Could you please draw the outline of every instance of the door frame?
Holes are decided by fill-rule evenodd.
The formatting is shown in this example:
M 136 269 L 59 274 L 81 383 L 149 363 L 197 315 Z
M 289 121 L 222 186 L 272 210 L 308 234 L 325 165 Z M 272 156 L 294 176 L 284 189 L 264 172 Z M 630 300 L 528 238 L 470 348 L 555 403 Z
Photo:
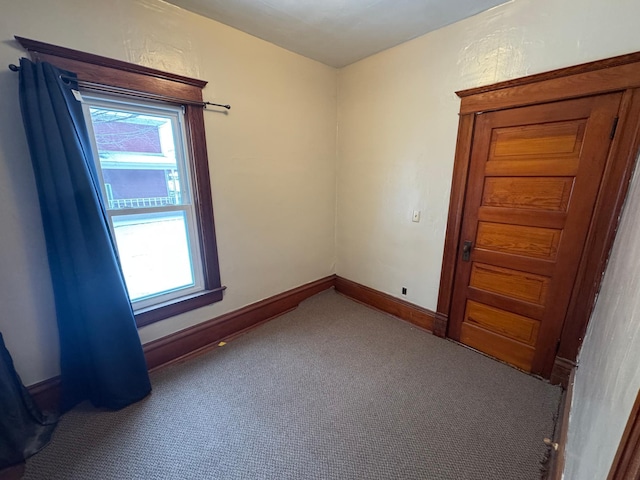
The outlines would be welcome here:
M 607 480 L 628 480 L 640 478 L 640 392 L 639 390 L 632 408 L 609 473 Z
M 640 52 L 624 55 L 471 89 L 455 92 L 461 99 L 459 124 L 438 300 L 434 324 L 434 334 L 443 337 L 447 335 L 464 208 L 476 116 L 486 112 L 615 92 L 623 92 L 618 121 L 602 181 L 597 197 L 592 219 L 554 361 L 543 368 L 542 376 L 556 383 L 566 384 L 577 357 L 617 230 L 619 218 L 626 196 L 640 146 Z

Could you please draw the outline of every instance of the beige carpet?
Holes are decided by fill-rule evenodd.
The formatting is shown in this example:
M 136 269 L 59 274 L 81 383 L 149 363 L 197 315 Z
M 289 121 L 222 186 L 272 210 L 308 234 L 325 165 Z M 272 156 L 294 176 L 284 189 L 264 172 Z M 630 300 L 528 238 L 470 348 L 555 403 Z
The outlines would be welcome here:
M 25 479 L 396 479 L 476 479 L 523 480 L 540 478 L 539 462 L 546 452 L 542 439 L 551 435 L 561 390 L 478 354 L 340 296 L 331 290 L 303 302 L 299 308 L 201 357 L 164 369 L 152 376 L 154 391 L 150 397 L 120 412 L 97 412 L 83 405 L 64 416 L 50 445 L 27 463 Z

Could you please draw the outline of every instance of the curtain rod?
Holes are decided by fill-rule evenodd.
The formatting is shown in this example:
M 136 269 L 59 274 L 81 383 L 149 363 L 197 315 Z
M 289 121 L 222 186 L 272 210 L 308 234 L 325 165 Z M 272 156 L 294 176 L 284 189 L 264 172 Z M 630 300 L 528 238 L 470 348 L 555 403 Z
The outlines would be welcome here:
M 77 82 L 79 86 L 92 90 L 110 93 L 121 94 L 146 99 L 164 101 L 174 103 L 201 106 L 206 109 L 207 105 L 221 107 L 228 110 L 232 107 L 228 104 L 221 104 L 204 101 L 201 102 L 163 95 L 144 92 L 125 88 L 106 85 L 93 82 L 85 81 L 63 75 L 60 75 L 60 79 L 67 85 L 71 82 Z M 20 67 L 10 63 L 9 68 L 11 71 L 18 72 Z

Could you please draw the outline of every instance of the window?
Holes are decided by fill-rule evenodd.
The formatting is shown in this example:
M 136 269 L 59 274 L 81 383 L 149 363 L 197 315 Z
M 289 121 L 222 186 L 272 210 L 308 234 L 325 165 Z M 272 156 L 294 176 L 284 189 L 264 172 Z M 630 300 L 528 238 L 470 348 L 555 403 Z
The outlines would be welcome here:
M 45 61 L 77 74 L 86 122 L 94 152 L 95 165 L 111 231 L 114 238 L 137 323 L 141 326 L 222 300 L 224 288 L 220 281 L 204 123 L 202 91 L 207 82 L 23 38 L 15 37 L 29 52 L 33 60 Z
M 83 108 L 94 152 L 94 157 L 110 228 L 115 241 L 132 305 L 136 310 L 179 298 L 204 290 L 203 269 L 196 225 L 196 215 L 184 125 L 182 107 L 129 101 L 84 93 Z

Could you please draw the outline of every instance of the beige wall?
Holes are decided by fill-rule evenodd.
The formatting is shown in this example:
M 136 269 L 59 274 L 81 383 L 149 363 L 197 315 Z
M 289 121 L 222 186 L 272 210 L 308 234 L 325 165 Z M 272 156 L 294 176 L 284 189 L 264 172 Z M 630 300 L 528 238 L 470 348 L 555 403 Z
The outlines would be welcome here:
M 339 71 L 338 94 L 339 135 L 338 142 L 337 274 L 401 298 L 401 286 L 408 287 L 407 300 L 433 310 L 436 306 L 457 129 L 459 101 L 454 91 L 634 51 L 640 50 L 640 38 L 637 34 L 637 19 L 640 14 L 640 2 L 619 0 L 515 0 L 358 62 Z M 412 210 L 422 210 L 421 223 L 411 223 Z
M 208 80 L 204 99 L 233 104 L 228 116 L 208 110 L 205 114 L 222 281 L 228 287 L 223 302 L 142 328 L 140 333 L 143 343 L 300 285 L 334 273 L 336 78 L 335 70 L 218 23 L 155 0 L 122 0 L 102 2 L 79 0 L 1 0 L 0 23 L 0 193 L 0 329 L 26 385 L 54 376 L 59 371 L 54 307 L 34 181 L 17 101 L 18 76 L 5 68 L 24 54 L 9 40 L 18 35 Z
M 577 369 L 570 418 L 566 456 L 565 480 L 606 478 L 610 468 L 633 404 L 640 386 L 640 261 L 640 169 L 636 169 L 600 293 L 586 334 Z

